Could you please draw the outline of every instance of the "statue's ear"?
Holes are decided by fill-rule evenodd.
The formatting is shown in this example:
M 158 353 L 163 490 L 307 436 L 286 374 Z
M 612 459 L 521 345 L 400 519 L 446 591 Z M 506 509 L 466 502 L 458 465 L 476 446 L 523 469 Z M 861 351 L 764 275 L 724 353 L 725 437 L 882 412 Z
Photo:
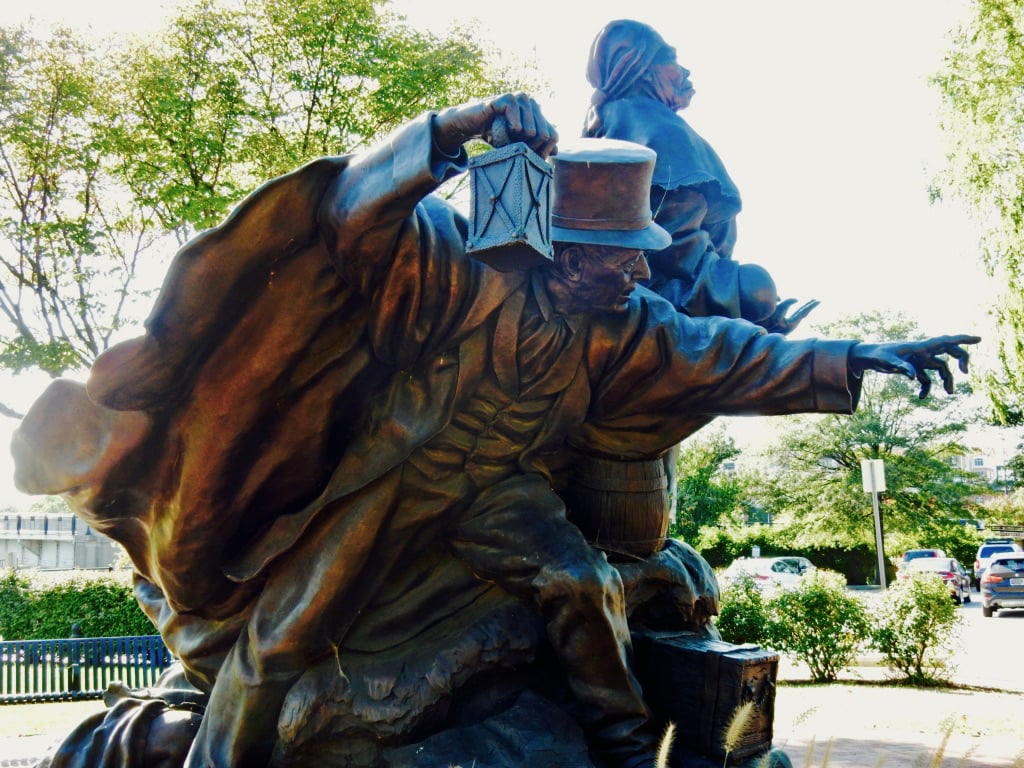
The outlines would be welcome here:
M 567 280 L 575 282 L 582 278 L 582 262 L 584 258 L 584 253 L 582 248 L 577 245 L 567 245 L 558 250 L 556 254 L 556 259 L 563 274 Z

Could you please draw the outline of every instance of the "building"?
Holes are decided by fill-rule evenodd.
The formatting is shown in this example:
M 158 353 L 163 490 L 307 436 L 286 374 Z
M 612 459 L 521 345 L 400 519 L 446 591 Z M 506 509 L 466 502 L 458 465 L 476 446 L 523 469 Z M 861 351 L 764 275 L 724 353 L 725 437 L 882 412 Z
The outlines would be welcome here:
M 106 568 L 112 565 L 118 552 L 114 542 L 105 536 L 94 531 L 72 514 L 35 513 L 24 514 L 11 511 L 0 514 L 0 567 L 9 567 L 56 569 L 85 569 Z

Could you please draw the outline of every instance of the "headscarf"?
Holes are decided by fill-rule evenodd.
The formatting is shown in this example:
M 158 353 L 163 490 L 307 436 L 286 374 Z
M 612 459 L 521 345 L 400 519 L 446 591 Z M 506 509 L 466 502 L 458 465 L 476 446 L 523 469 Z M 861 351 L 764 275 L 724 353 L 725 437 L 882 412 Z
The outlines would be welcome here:
M 586 120 L 586 135 L 595 135 L 592 127 L 600 123 L 599 108 L 603 103 L 640 92 L 653 98 L 662 99 L 654 90 L 658 87 L 648 76 L 653 65 L 675 58 L 675 51 L 652 27 L 637 21 L 625 19 L 609 22 L 598 34 L 591 46 L 586 74 L 588 82 L 595 88 Z
M 600 31 L 591 46 L 586 78 L 595 89 L 584 125 L 583 136 L 612 138 L 635 142 L 655 150 L 657 158 L 653 184 L 667 191 L 683 187 L 698 189 L 708 202 L 708 222 L 725 221 L 735 216 L 741 208 L 740 195 L 720 159 L 708 142 L 695 132 L 670 104 L 669 84 L 652 74 L 652 68 L 666 61 L 676 61 L 676 51 L 649 25 L 633 20 L 611 21 Z

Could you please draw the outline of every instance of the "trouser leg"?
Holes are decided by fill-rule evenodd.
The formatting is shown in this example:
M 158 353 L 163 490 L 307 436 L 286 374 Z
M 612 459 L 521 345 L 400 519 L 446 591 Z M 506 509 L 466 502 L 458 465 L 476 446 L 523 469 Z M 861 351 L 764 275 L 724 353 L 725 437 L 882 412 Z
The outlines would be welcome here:
M 514 594 L 529 595 L 537 602 L 546 623 L 548 638 L 564 669 L 571 690 L 583 713 L 583 724 L 596 751 L 604 758 L 619 764 L 629 757 L 652 750 L 654 739 L 647 727 L 649 712 L 629 664 L 631 649 L 621 578 L 604 556 L 588 545 L 578 528 L 566 520 L 564 506 L 542 477 L 519 476 L 484 491 L 456 527 L 450 546 L 481 576 L 498 583 Z

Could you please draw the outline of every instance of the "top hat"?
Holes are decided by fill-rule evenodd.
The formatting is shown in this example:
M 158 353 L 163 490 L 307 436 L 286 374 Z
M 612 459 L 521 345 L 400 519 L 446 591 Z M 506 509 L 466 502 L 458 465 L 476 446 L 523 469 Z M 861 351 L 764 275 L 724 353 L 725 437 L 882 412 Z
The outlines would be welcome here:
M 650 191 L 656 156 L 653 150 L 632 142 L 609 139 L 582 138 L 559 150 L 550 160 L 554 167 L 551 227 L 551 241 L 615 246 L 648 250 L 660 250 L 672 243 L 669 233 L 653 221 L 650 205 Z

